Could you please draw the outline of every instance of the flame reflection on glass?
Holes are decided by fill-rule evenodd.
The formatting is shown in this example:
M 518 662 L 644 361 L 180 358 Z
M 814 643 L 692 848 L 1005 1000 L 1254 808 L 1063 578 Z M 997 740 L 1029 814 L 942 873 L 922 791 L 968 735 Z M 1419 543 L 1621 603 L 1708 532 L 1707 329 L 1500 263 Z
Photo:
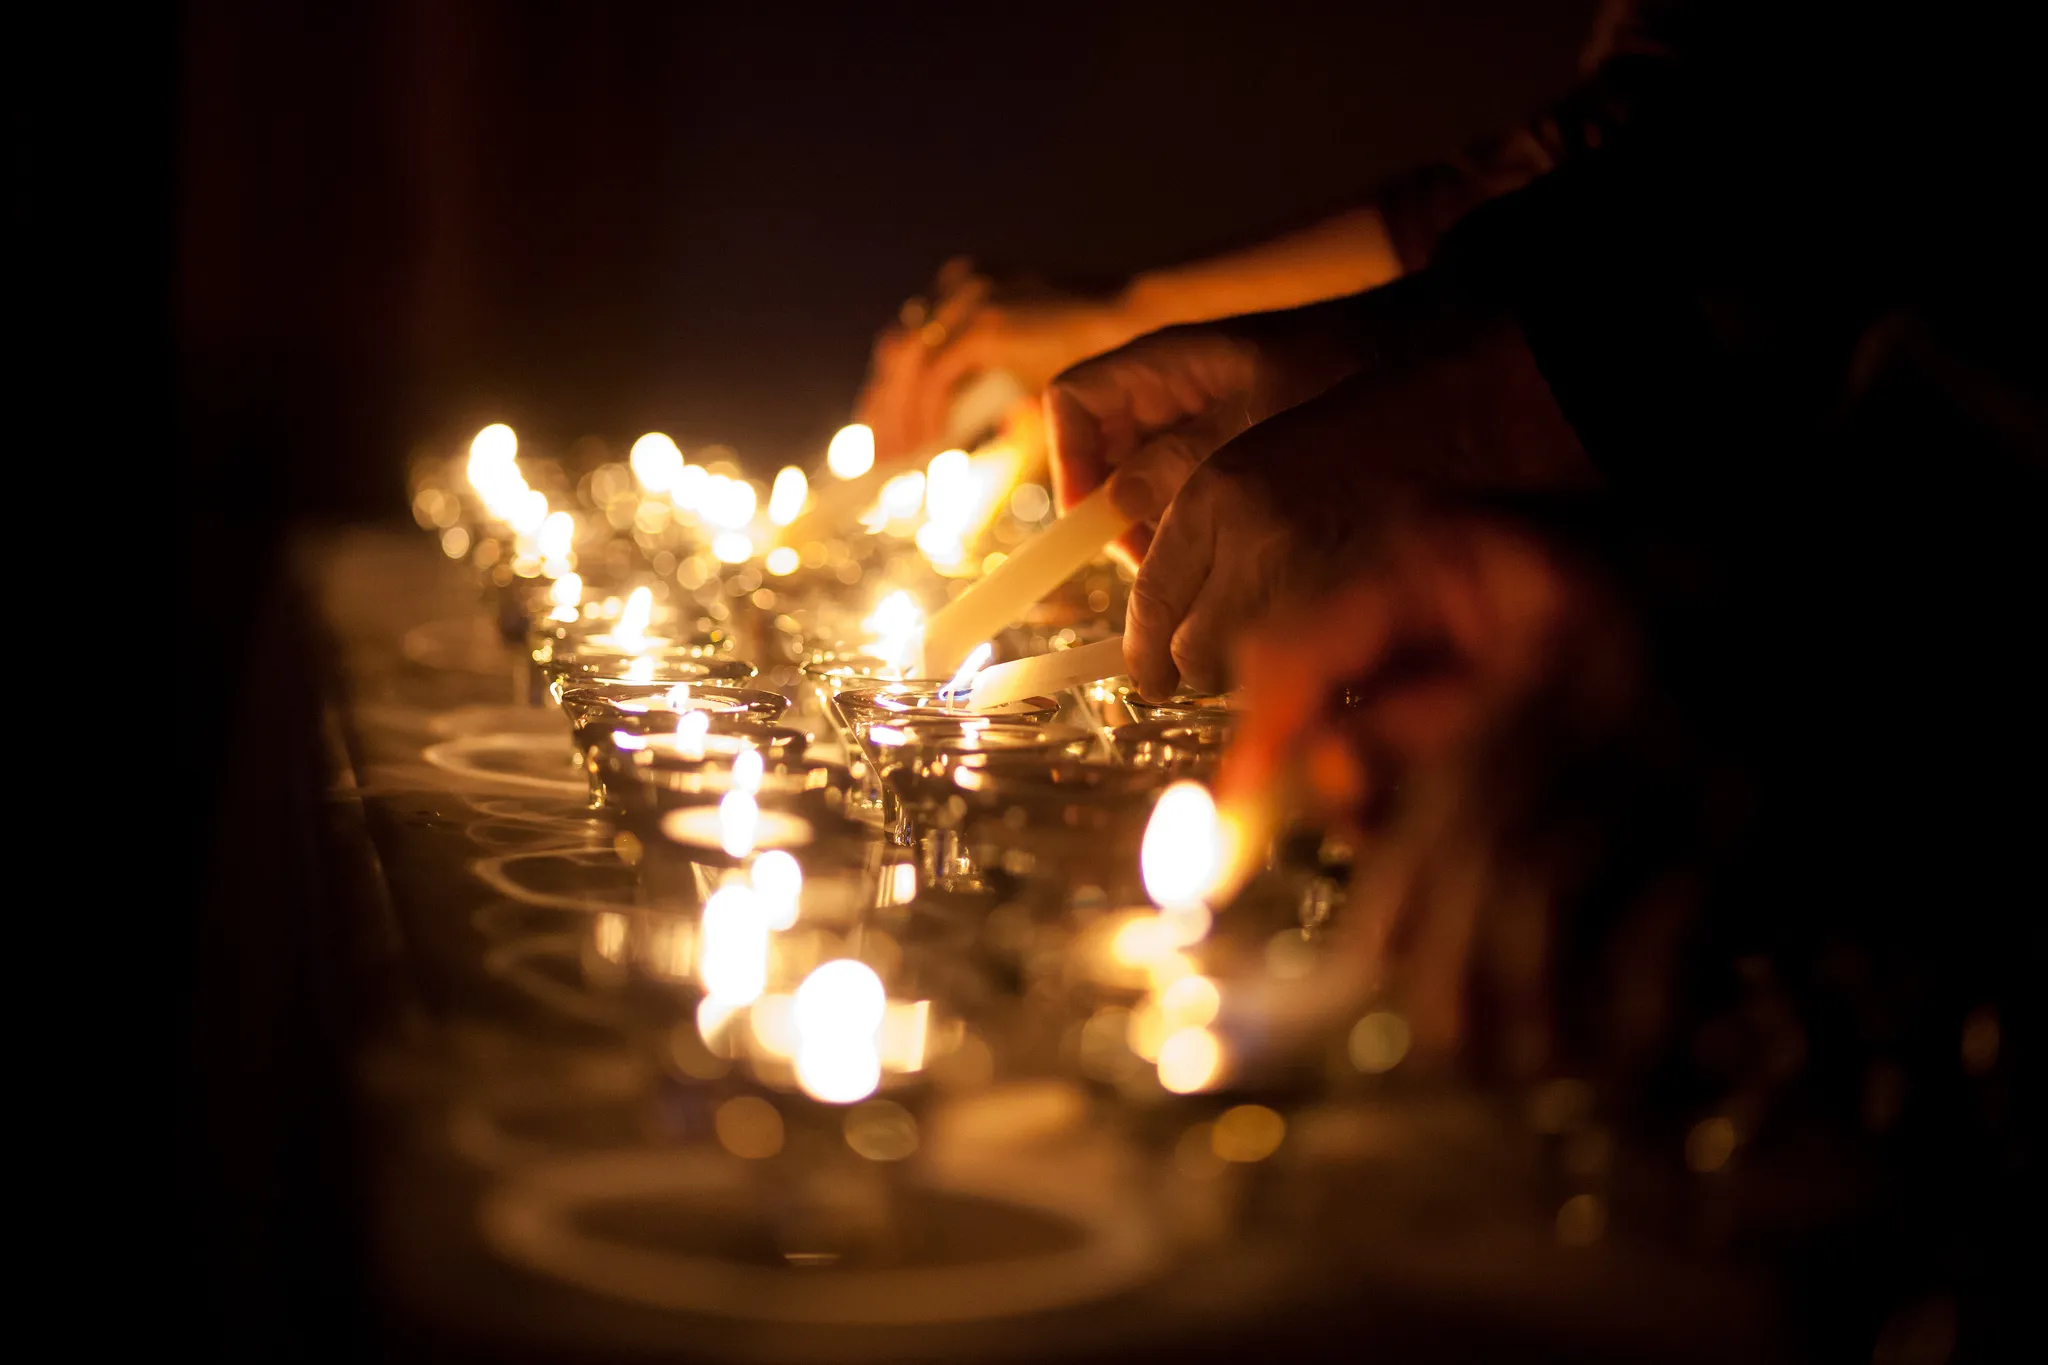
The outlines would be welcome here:
M 1160 795 L 1147 826 L 1140 852 L 1142 878 L 1148 894 L 1156 904 L 1169 909 L 1201 905 L 1213 889 L 1218 867 L 1219 846 L 1216 807 L 1208 789 L 1198 782 L 1184 781 L 1173 784 Z
M 748 1005 L 760 997 L 766 989 L 770 932 L 751 888 L 731 882 L 719 888 L 706 903 L 702 915 L 698 956 L 698 977 L 708 995 L 731 1010 Z
M 861 1100 L 878 1088 L 882 1062 L 877 1038 L 888 1008 L 886 991 L 872 968 L 851 959 L 839 959 L 822 964 L 809 975 L 795 992 L 792 1011 L 798 1046 L 795 1057 L 797 1079 L 805 1092 L 824 1102 L 844 1104 Z
M 759 808 L 751 792 L 733 789 L 722 798 L 719 809 L 719 827 L 721 847 L 732 857 L 744 857 L 754 850 L 759 820 Z
M 769 850 L 755 860 L 750 871 L 750 881 L 758 897 L 762 912 L 770 928 L 779 931 L 793 927 L 798 917 L 803 878 L 801 867 L 792 855 L 782 850 Z

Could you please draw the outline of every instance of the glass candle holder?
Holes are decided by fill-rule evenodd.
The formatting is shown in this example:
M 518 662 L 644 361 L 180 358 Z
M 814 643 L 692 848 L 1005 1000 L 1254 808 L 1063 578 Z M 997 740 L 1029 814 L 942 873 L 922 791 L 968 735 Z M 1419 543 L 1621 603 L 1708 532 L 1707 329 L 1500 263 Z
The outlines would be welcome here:
M 654 713 L 598 718 L 574 730 L 574 740 L 590 784 L 589 809 L 620 813 L 633 808 L 660 804 L 663 791 L 721 797 L 730 788 L 729 767 L 741 753 L 750 750 L 761 754 L 765 777 L 803 759 L 810 738 L 805 732 L 747 715 L 714 716 L 705 731 L 678 730 L 674 713 Z
M 1118 678 L 1092 684 L 1082 690 L 1082 697 L 1097 714 L 1106 729 L 1155 720 L 1217 720 L 1232 716 L 1232 698 L 1227 695 L 1181 694 L 1159 704 L 1145 700 L 1129 680 Z
M 831 709 L 849 759 L 863 766 L 868 779 L 862 790 L 863 808 L 868 815 L 886 821 L 885 794 L 880 782 L 877 761 L 867 737 L 876 722 L 898 723 L 916 718 L 946 721 L 969 719 L 999 719 L 1043 723 L 1054 720 L 1058 705 L 1052 698 L 1038 697 L 978 710 L 947 696 L 945 681 L 913 680 L 857 686 L 834 694 Z
M 921 827 L 930 827 L 933 816 L 957 798 L 956 771 L 975 771 L 985 785 L 995 785 L 1014 772 L 1039 772 L 1083 757 L 1094 743 L 1087 730 L 1040 720 L 996 717 L 916 715 L 870 724 L 865 738 L 884 794 L 884 830 L 901 845 L 913 844 Z
M 641 844 L 643 884 L 651 895 L 667 894 L 674 882 L 694 878 L 693 868 L 737 868 L 769 849 L 790 852 L 807 865 L 850 866 L 858 862 L 860 828 L 846 813 L 847 794 L 854 779 L 843 765 L 805 758 L 762 762 L 760 773 L 738 778 L 734 760 L 649 765 L 631 769 L 633 782 L 620 822 Z
M 1235 718 L 1231 712 L 1203 713 L 1183 719 L 1158 719 L 1117 727 L 1109 736 L 1119 760 L 1132 768 L 1163 771 L 1179 776 L 1206 777 L 1214 772 L 1234 732 Z
M 550 698 L 559 704 L 562 694 L 570 688 L 614 684 L 659 684 L 670 687 L 678 683 L 738 684 L 750 681 L 758 675 L 755 665 L 736 658 L 658 658 L 646 656 L 630 660 L 612 658 L 584 659 L 572 656 L 563 660 L 553 660 L 543 668 Z
M 1153 801 L 1175 775 L 1163 769 L 1141 769 L 1068 754 L 1052 764 L 1005 763 L 999 755 L 986 763 L 952 765 L 950 791 L 928 797 L 930 814 L 918 834 L 918 848 L 927 873 L 935 883 L 956 890 L 970 885 L 992 887 L 1035 909 L 1051 909 L 1047 896 L 1031 890 L 1034 877 L 1045 884 L 1039 891 L 1054 891 L 1076 882 L 1094 886 L 1116 901 L 1142 895 L 1137 853 Z
M 712 716 L 747 716 L 771 722 L 779 720 L 788 708 L 788 698 L 779 693 L 709 684 L 689 682 L 670 685 L 655 683 L 603 683 L 565 689 L 558 700 L 573 729 L 618 716 L 699 712 Z

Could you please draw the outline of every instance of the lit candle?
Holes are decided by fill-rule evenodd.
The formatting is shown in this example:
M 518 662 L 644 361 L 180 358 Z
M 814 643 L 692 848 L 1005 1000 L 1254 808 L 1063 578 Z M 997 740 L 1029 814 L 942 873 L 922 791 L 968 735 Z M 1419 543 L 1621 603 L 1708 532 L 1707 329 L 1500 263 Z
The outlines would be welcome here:
M 972 649 L 1016 621 L 1073 574 L 1085 566 L 1132 523 L 1109 498 L 1107 485 L 1090 495 L 1050 527 L 1028 541 L 956 599 L 932 616 L 924 633 L 921 674 L 945 676 L 956 670 Z
M 980 708 L 1033 696 L 1054 694 L 1064 689 L 1121 675 L 1125 671 L 1123 641 L 1121 635 L 1074 649 L 1054 651 L 983 669 L 974 679 L 969 700 L 970 706 Z

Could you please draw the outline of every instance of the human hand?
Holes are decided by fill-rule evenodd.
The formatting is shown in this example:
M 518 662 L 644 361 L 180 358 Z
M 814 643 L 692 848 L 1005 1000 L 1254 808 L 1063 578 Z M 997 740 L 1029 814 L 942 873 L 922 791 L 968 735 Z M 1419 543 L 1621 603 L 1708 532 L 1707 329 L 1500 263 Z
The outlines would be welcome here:
M 1540 1065 L 1549 1051 L 1560 908 L 1600 873 L 1606 833 L 1619 814 L 1637 807 L 1630 775 L 1643 763 L 1640 746 L 1629 742 L 1645 692 L 1637 629 L 1617 595 L 1587 561 L 1520 527 L 1495 520 L 1431 514 L 1402 519 L 1382 540 L 1369 568 L 1324 599 L 1295 605 L 1245 637 L 1237 653 L 1244 714 L 1218 777 L 1219 806 L 1242 813 L 1294 793 L 1324 822 L 1358 839 L 1362 853 L 1330 958 L 1332 978 L 1265 1006 L 1268 1028 L 1289 1031 L 1279 1016 L 1319 999 L 1321 1013 L 1342 1012 L 1378 992 L 1392 991 L 1420 1046 L 1444 1054 L 1469 1041 L 1471 993 L 1483 989 L 1515 1066 Z
M 1070 399 L 1066 376 L 1051 391 L 1055 477 L 1073 485 L 1113 468 L 1112 495 L 1133 518 L 1157 518 L 1157 528 L 1143 552 L 1124 627 L 1130 675 L 1147 698 L 1229 689 L 1229 646 L 1236 632 L 1281 602 L 1315 594 L 1344 575 L 1373 544 L 1380 522 L 1409 502 L 1445 490 L 1500 492 L 1583 486 L 1594 481 L 1592 469 L 1511 321 L 1495 320 L 1465 328 L 1403 355 L 1396 346 L 1378 346 L 1372 365 L 1314 399 L 1288 409 L 1258 356 L 1220 343 L 1182 344 L 1180 365 L 1133 366 L 1111 386 L 1123 407 L 1096 398 L 1084 422 L 1061 412 Z M 1118 364 L 1114 355 L 1083 368 L 1086 373 Z
M 1045 417 L 1054 489 L 1061 508 L 1071 507 L 1107 481 L 1118 506 L 1138 524 L 1110 549 L 1127 567 L 1136 568 L 1146 555 L 1152 524 L 1197 467 L 1217 449 L 1257 423 L 1324 390 L 1352 368 L 1355 357 L 1321 313 L 1302 312 L 1164 329 L 1062 373 L 1046 391 Z
M 930 297 L 906 303 L 897 323 L 876 339 L 868 382 L 857 403 L 857 418 L 874 430 L 878 465 L 913 459 L 948 439 L 948 416 L 958 389 L 983 372 L 1007 371 L 1034 397 L 1055 374 L 1089 357 L 1117 347 L 1144 329 L 1115 296 L 1090 297 L 1072 293 L 999 284 L 961 258 L 942 267 Z

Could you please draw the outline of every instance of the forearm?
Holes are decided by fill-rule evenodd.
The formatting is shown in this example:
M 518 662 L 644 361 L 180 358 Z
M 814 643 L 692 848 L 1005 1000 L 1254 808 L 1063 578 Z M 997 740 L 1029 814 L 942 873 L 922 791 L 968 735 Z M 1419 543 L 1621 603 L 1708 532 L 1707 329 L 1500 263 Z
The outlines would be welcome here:
M 1138 333 L 1188 323 L 1291 309 L 1369 290 L 1397 278 L 1403 272 L 1378 210 L 1367 207 L 1347 210 L 1309 226 L 1237 251 L 1137 276 L 1118 303 Z

